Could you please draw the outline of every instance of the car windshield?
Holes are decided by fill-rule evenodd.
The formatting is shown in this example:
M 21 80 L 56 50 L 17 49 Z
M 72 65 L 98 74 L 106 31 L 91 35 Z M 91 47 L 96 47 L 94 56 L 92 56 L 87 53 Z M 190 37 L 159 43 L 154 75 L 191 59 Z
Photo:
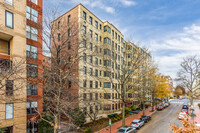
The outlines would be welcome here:
M 132 122 L 132 124 L 137 124 L 139 122 Z
M 120 129 L 116 132 L 119 133 L 125 133 L 125 130 L 124 129 Z

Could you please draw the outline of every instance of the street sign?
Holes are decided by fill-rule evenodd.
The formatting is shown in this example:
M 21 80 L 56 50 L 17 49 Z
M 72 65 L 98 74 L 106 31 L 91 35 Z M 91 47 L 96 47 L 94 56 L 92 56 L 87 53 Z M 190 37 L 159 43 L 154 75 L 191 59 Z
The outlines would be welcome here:
M 111 125 L 111 119 L 109 119 L 109 125 Z

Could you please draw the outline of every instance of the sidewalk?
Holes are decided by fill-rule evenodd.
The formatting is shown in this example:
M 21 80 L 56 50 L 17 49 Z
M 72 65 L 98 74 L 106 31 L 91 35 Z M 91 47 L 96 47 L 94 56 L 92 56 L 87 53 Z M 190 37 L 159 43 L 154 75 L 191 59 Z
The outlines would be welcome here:
M 198 123 L 199 125 L 200 123 L 200 110 L 198 106 L 198 103 L 194 103 L 194 114 L 197 116 L 194 117 L 194 121 Z
M 130 126 L 131 122 L 135 119 L 139 119 L 142 114 L 143 116 L 143 111 L 142 111 L 139 113 L 134 115 L 127 118 L 126 117 L 125 124 L 125 125 Z M 111 133 L 116 133 L 118 130 L 122 125 L 122 121 L 118 121 L 120 122 L 115 123 L 112 125 L 111 126 Z M 98 133 L 110 133 L 110 127 L 109 126 L 99 131 Z M 152 108 L 152 107 L 149 107 L 149 108 L 145 110 L 145 115 L 150 115 L 154 112 L 150 112 Z M 157 107 L 155 106 L 153 107 L 155 108 Z M 158 106 L 161 104 L 156 105 Z

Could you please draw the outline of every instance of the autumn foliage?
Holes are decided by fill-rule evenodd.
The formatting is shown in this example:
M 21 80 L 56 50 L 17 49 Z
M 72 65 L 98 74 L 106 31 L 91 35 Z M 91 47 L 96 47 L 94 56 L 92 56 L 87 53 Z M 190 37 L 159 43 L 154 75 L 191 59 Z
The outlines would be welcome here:
M 200 127 L 197 127 L 193 122 L 190 117 L 186 116 L 181 120 L 183 127 L 179 127 L 175 125 L 172 125 L 170 122 L 169 124 L 171 128 L 171 132 L 172 131 L 175 133 L 200 133 Z

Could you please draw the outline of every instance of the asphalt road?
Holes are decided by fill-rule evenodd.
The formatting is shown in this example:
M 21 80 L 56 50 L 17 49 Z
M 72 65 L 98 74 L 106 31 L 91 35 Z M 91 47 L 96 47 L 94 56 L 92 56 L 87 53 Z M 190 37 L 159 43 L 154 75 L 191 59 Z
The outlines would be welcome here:
M 171 103 L 171 105 L 165 109 L 161 111 L 158 111 L 152 115 L 152 120 L 150 122 L 146 123 L 145 124 L 142 128 L 137 131 L 137 133 L 173 133 L 170 129 L 169 122 L 178 126 L 182 127 L 181 121 L 179 120 L 178 119 L 178 115 L 180 112 L 183 104 L 181 100 L 180 101 L 179 103 L 177 100 L 177 103 Z

